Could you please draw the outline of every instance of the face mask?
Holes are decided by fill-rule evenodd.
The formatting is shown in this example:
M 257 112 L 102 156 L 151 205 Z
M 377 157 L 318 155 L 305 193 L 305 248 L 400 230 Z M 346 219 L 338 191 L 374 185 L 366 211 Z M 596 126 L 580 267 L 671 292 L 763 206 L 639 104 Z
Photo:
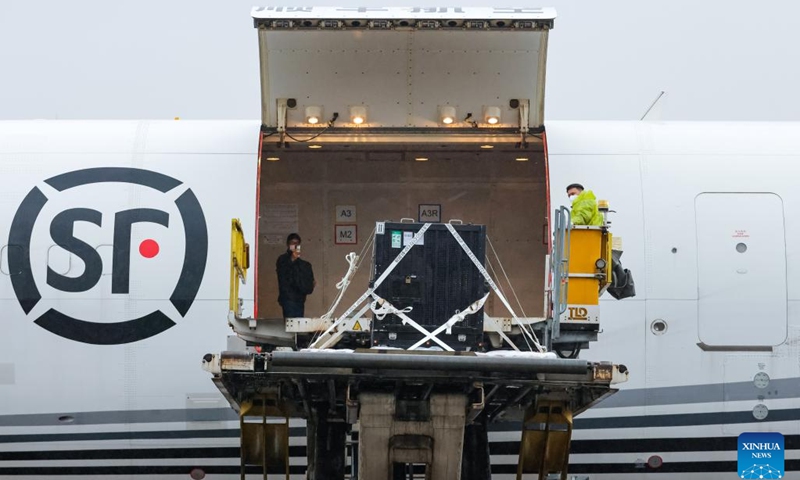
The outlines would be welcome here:
M 570 201 L 570 202 L 574 202 L 574 201 L 577 196 L 578 195 L 573 194 L 568 197 Z

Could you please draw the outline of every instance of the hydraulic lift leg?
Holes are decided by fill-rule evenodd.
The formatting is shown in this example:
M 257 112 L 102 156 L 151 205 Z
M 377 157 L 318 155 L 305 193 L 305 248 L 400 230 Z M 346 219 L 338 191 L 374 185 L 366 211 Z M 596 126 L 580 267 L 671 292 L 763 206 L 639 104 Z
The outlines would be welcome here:
M 462 459 L 462 469 L 461 480 L 491 480 L 491 466 L 488 436 L 488 430 L 485 421 L 485 415 L 480 420 L 476 420 L 474 424 L 465 426 L 464 445 Z
M 524 421 L 517 474 L 517 480 L 521 480 L 523 475 L 527 473 L 538 473 L 538 480 L 545 480 L 550 473 L 560 474 L 561 480 L 567 480 L 570 443 L 573 423 L 572 414 L 566 402 L 556 401 L 539 401 L 535 405 L 531 405 L 526 412 Z
M 464 441 L 464 427 L 466 414 L 467 396 L 462 394 L 434 394 L 429 398 L 429 417 L 406 420 L 398 418 L 396 400 L 393 394 L 365 393 L 360 395 L 361 411 L 359 422 L 359 480 L 396 480 L 401 473 L 395 474 L 395 463 L 406 464 L 424 464 L 426 468 L 426 479 L 447 480 L 459 480 L 461 475 L 461 464 Z
M 433 436 L 434 443 L 433 462 L 430 478 L 438 480 L 459 480 L 461 472 L 461 464 L 463 449 L 465 420 L 467 403 L 467 396 L 462 394 L 432 394 L 431 399 L 431 409 L 432 423 L 435 429 Z
M 393 395 L 383 394 L 362 394 L 359 399 L 361 404 L 359 423 L 359 480 L 373 479 L 378 480 L 391 480 L 388 473 L 393 466 L 389 461 L 389 440 L 391 436 L 391 428 L 393 421 L 395 399 Z
M 282 473 L 289 480 L 289 459 L 288 440 L 289 436 L 288 417 L 276 407 L 269 397 L 257 397 L 251 401 L 243 402 L 240 412 L 240 479 L 245 480 L 246 469 L 248 465 L 260 465 L 263 479 L 267 480 L 267 473 Z
M 311 407 L 311 417 L 307 421 L 307 459 L 308 463 L 307 480 L 344 480 L 345 471 L 346 438 L 349 425 L 342 420 L 329 418 L 329 408 L 327 404 L 319 404 Z

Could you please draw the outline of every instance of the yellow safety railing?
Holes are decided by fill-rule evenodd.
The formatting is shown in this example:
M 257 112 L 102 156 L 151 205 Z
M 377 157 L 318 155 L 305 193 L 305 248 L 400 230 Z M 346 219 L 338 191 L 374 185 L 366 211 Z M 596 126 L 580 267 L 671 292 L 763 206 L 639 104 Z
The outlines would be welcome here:
M 232 219 L 231 226 L 230 290 L 229 307 L 230 311 L 234 312 L 237 316 L 241 314 L 241 308 L 239 298 L 239 290 L 240 282 L 246 285 L 247 271 L 250 264 L 249 245 L 245 241 L 244 234 L 241 223 L 238 219 Z

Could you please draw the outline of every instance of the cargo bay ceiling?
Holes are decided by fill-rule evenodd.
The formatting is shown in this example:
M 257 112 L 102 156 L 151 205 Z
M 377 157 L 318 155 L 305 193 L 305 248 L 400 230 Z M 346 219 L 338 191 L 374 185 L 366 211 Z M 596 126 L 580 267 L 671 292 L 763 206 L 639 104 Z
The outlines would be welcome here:
M 438 7 L 434 8 L 332 7 L 256 7 L 252 12 L 259 42 L 262 112 L 262 131 L 300 130 L 320 131 L 336 116 L 333 130 L 353 133 L 372 131 L 436 131 L 447 134 L 448 129 L 485 134 L 542 131 L 543 121 L 548 32 L 553 26 L 556 11 L 545 8 L 480 8 Z

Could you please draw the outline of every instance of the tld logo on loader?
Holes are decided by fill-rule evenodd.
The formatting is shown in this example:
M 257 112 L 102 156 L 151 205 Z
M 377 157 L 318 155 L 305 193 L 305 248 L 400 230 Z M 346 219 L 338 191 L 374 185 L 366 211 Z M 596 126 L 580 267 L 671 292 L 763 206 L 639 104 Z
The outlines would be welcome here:
M 80 259 L 84 268 L 79 276 L 66 276 L 47 266 L 46 281 L 48 286 L 60 292 L 71 293 L 85 292 L 95 287 L 103 275 L 103 260 L 97 249 L 75 236 L 75 227 L 79 222 L 100 227 L 113 222 L 111 289 L 112 296 L 129 294 L 130 284 L 132 226 L 138 223 L 150 223 L 169 228 L 170 214 L 164 211 L 152 208 L 133 208 L 116 212 L 112 218 L 95 209 L 83 205 L 79 208 L 66 208 L 49 218 L 48 232 L 57 246 Z M 55 334 L 75 341 L 92 344 L 123 344 L 138 341 L 158 334 L 175 325 L 168 315 L 159 310 L 120 322 L 98 322 L 67 315 L 54 308 L 50 308 L 35 320 L 36 324 Z M 25 197 L 14 216 L 10 230 L 8 244 L 18 250 L 13 255 L 9 249 L 8 264 L 15 295 L 24 312 L 28 315 L 43 298 L 36 283 L 31 258 L 31 240 L 37 221 L 46 221 L 47 216 L 41 214 L 49 199 L 38 187 L 34 187 Z M 169 300 L 181 316 L 185 316 L 197 295 L 205 270 L 208 246 L 207 226 L 201 206 L 191 189 L 186 189 L 174 202 L 180 215 L 185 235 L 185 252 L 179 277 Z M 183 183 L 171 177 L 149 170 L 121 167 L 83 169 L 66 173 L 45 180 L 46 184 L 59 192 L 94 184 L 113 182 L 140 185 L 162 193 L 167 193 Z M 138 247 L 139 254 L 146 258 L 152 258 L 159 253 L 159 243 L 147 238 Z M 93 202 L 100 207 L 104 198 L 94 198 Z
M 568 320 L 588 320 L 588 309 L 581 307 L 568 307 Z

